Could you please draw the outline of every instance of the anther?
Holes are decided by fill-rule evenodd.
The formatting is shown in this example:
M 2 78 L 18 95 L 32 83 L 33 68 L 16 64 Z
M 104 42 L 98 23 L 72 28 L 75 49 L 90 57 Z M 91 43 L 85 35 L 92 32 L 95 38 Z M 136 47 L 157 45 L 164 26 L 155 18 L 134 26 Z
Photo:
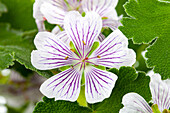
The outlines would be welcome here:
M 98 55 L 97 58 L 101 58 L 102 57 Z
M 71 49 L 70 50 L 75 53 L 75 50 Z
M 86 57 L 85 60 L 88 60 L 88 57 Z
M 66 56 L 65 59 L 66 60 L 70 57 Z
M 75 67 L 71 66 L 72 69 L 75 69 L 73 68 Z
M 85 46 L 87 44 L 83 41 L 82 41 Z

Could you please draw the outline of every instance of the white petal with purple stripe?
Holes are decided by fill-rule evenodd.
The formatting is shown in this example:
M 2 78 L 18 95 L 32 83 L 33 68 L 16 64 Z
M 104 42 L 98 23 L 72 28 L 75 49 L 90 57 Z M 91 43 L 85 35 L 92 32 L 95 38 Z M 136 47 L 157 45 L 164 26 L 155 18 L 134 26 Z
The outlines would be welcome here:
M 44 2 L 41 6 L 41 9 L 40 10 L 45 17 L 49 23 L 54 24 L 64 24 L 64 19 L 67 9 L 66 10 L 66 5 L 64 1 L 65 0 L 52 0 L 48 2 Z
M 118 77 L 114 74 L 110 72 L 101 70 L 91 66 L 90 66 L 85 69 L 85 91 L 86 99 L 88 103 L 94 103 L 103 101 L 104 99 L 109 97 L 111 93 L 113 88 L 115 85 L 115 83 Z
M 83 10 L 86 12 L 91 11 L 97 12 L 101 17 L 107 17 L 108 16 L 108 12 L 110 16 L 110 11 L 114 11 L 116 6 L 118 2 L 118 0 L 83 0 L 82 3 Z
M 153 113 L 151 108 L 145 100 L 145 99 L 138 94 L 136 93 L 129 93 L 123 96 L 122 104 L 125 106 L 118 112 L 121 113 Z
M 118 68 L 122 66 L 132 66 L 135 62 L 136 58 L 136 54 L 135 53 L 132 49 L 128 49 L 128 39 L 122 34 L 120 30 L 116 30 L 108 36 L 92 54 L 92 58 L 88 58 L 97 65 L 100 65 L 111 68 L 114 67 Z
M 76 101 L 78 97 L 80 92 L 81 78 L 81 73 L 79 72 L 75 69 L 70 68 L 70 69 L 64 71 L 56 75 L 55 75 L 47 80 L 41 85 L 40 90 L 41 91 L 43 95 L 47 96 L 49 98 L 55 98 L 55 100 L 63 100 Z
M 151 90 L 152 97 L 154 104 L 157 104 L 159 108 L 159 109 L 161 112 L 165 109 L 169 109 L 170 107 L 170 85 L 167 83 L 170 83 L 170 80 L 163 81 L 162 82 L 161 77 L 159 74 L 155 74 L 151 76 L 150 88 Z
M 82 51 L 84 53 L 85 50 L 89 50 L 93 44 L 93 43 L 99 35 L 100 31 L 101 33 L 102 25 L 102 21 L 100 17 L 97 13 L 93 12 L 88 12 L 85 17 L 82 17 L 79 12 L 75 11 L 71 11 L 73 12 L 69 12 L 65 18 L 65 21 L 64 28 L 67 34 L 70 39 L 74 44 L 79 53 L 82 54 L 80 51 Z
M 34 42 L 36 47 L 39 50 L 34 50 L 31 54 L 31 61 L 34 67 L 38 68 L 36 69 L 44 70 L 53 69 L 68 65 L 72 64 L 73 63 L 73 59 L 71 59 L 73 56 L 73 54 L 68 47 L 53 34 L 48 32 L 39 32 L 35 38 Z M 67 56 L 71 58 L 67 59 L 65 59 Z

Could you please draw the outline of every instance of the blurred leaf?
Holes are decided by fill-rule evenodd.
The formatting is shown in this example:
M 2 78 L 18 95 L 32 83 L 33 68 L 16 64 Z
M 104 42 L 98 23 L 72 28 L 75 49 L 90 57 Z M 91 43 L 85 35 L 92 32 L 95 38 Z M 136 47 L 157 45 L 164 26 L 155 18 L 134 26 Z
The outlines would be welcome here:
M 35 21 L 33 17 L 33 6 L 34 0 L 0 0 L 7 6 L 8 10 L 8 13 L 4 14 L 3 15 L 0 19 L 0 22 L 6 22 L 11 24 L 12 28 L 27 30 L 36 29 L 36 26 Z
M 49 71 L 40 71 L 34 68 L 31 63 L 31 53 L 34 48 L 33 42 L 33 38 L 28 37 L 23 38 L 22 36 L 26 35 L 25 34 L 24 32 L 20 32 L 8 29 L 10 28 L 9 24 L 2 24 L 1 22 L 0 27 L 0 54 L 3 54 L 0 60 L 4 62 L 0 62 L 0 68 L 2 69 L 9 68 L 7 67 L 14 64 L 13 61 L 15 60 L 26 67 L 28 69 L 30 69 L 37 72 L 41 75 L 47 77 L 53 76 L 51 75 L 53 74 Z
M 47 97 L 43 97 L 43 102 L 39 102 L 36 106 L 33 113 L 90 113 L 92 112 L 89 108 L 85 107 L 79 106 L 77 102 L 70 102 L 64 101 L 58 100 L 60 101 L 54 101 L 54 99 L 48 99 Z
M 8 11 L 6 5 L 2 3 L 1 2 L 0 0 L 0 15 L 1 17 L 2 13 L 6 13 Z

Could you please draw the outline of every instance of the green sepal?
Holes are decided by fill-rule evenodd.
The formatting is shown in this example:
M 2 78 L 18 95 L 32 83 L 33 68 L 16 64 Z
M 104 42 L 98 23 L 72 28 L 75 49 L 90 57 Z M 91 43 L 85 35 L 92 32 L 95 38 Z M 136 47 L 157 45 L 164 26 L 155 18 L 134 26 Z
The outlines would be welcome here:
M 88 57 L 98 48 L 99 44 L 99 42 L 95 41 L 97 42 L 94 42 L 90 52 L 88 56 Z
M 153 113 L 161 113 L 159 109 L 157 104 L 153 104 L 155 105 L 152 105 L 152 108 L 151 106 Z
M 70 68 L 70 66 L 64 66 L 59 68 L 60 71 L 64 71 Z
M 86 100 L 85 93 L 85 85 L 81 86 L 81 88 L 79 96 L 77 100 L 77 102 L 78 102 L 80 106 L 88 107 Z
M 106 70 L 106 67 L 98 65 L 96 67 L 94 64 L 94 67 L 102 70 Z
M 78 55 L 81 56 L 79 54 L 72 41 L 70 41 L 70 50 L 74 52 Z

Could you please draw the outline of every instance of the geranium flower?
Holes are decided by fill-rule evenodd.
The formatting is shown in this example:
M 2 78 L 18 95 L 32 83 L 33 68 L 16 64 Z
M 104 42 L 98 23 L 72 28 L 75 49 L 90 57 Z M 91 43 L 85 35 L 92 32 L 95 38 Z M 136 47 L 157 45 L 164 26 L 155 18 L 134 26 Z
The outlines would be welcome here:
M 101 43 L 97 49 L 94 49 L 96 39 L 101 31 L 102 27 L 102 22 L 101 18 L 97 13 L 93 12 L 87 12 L 86 16 L 82 18 L 81 14 L 75 11 L 70 11 L 66 16 L 64 20 L 64 28 L 67 35 L 71 41 L 70 44 L 72 46 L 67 45 L 57 37 L 53 34 L 48 32 L 41 32 L 37 34 L 34 41 L 35 45 L 38 50 L 34 50 L 31 55 L 31 61 L 34 67 L 41 70 L 46 70 L 53 69 L 65 66 L 70 66 L 70 68 L 52 77 L 47 80 L 41 85 L 40 90 L 43 94 L 49 98 L 55 98 L 55 100 L 63 100 L 76 101 L 78 97 L 80 92 L 81 80 L 83 81 L 85 78 L 85 93 L 86 99 L 88 103 L 92 103 L 99 102 L 109 97 L 111 93 L 117 79 L 116 75 L 110 72 L 96 68 L 98 66 L 103 66 L 111 68 L 113 67 L 118 68 L 121 66 L 130 66 L 134 64 L 136 55 L 134 51 L 128 48 L 128 41 L 126 37 L 118 30 L 116 30 L 112 33 Z
M 115 8 L 118 2 L 118 0 L 79 0 L 81 1 L 73 0 L 47 0 L 41 7 L 41 11 L 49 23 L 53 24 L 57 24 L 62 25 L 64 24 L 64 18 L 68 11 L 74 10 L 78 10 L 81 14 L 84 11 L 86 13 L 90 11 L 93 11 L 99 14 L 103 20 L 103 27 L 108 27 L 112 29 L 113 30 L 117 28 L 118 28 L 119 24 L 120 25 L 122 24 L 118 21 L 122 18 L 120 17 L 118 17 Z M 99 36 L 99 40 L 102 41 L 106 38 L 101 34 Z
M 42 4 L 40 9 L 42 13 L 45 17 L 49 23 L 54 24 L 64 25 L 64 20 L 66 13 L 72 10 L 80 10 L 78 9 L 82 7 L 80 7 L 81 0 L 80 1 L 74 0 L 47 0 Z
M 170 111 L 168 110 L 170 107 L 170 80 L 161 80 L 161 76 L 159 74 L 155 74 L 151 76 L 150 89 L 151 91 L 153 104 L 151 108 L 148 103 L 145 100 L 145 99 L 138 94 L 136 93 L 129 93 L 124 96 L 122 102 L 124 106 L 120 111 L 119 113 L 140 113 L 169 113 Z

